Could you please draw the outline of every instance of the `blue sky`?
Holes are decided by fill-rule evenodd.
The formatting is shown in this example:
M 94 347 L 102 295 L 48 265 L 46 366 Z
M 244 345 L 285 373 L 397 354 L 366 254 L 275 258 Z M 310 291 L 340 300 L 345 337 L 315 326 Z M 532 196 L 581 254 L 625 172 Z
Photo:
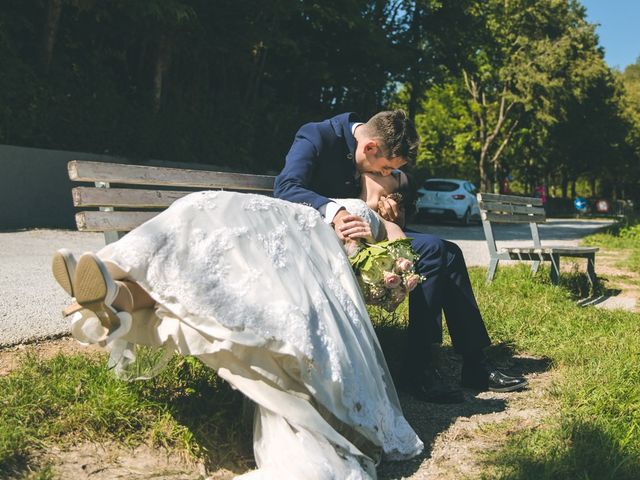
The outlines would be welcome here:
M 605 50 L 605 60 L 610 67 L 616 67 L 622 70 L 628 65 L 635 62 L 640 54 L 640 0 L 578 0 L 587 8 L 587 17 L 590 22 L 598 24 L 597 31 L 600 40 L 600 44 Z

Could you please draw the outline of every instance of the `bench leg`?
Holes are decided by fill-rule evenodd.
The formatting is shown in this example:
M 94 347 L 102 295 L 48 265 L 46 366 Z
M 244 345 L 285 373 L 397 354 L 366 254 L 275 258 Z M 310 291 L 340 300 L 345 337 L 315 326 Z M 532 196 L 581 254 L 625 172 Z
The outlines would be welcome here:
M 597 278 L 595 271 L 595 254 L 594 254 L 587 257 L 587 273 L 589 282 L 590 282 L 593 289 L 596 287 L 598 281 Z
M 532 275 L 535 275 L 537 272 L 540 266 L 541 262 L 538 260 L 534 260 L 533 262 L 532 260 L 531 271 Z
M 560 256 L 556 254 L 551 254 L 551 267 L 550 276 L 552 284 L 558 284 L 559 280 L 560 272 Z
M 497 268 L 499 259 L 497 258 L 491 258 L 490 261 L 487 273 L 486 282 L 486 283 L 490 283 L 494 278 L 496 273 Z
M 106 231 L 104 232 L 105 244 L 107 244 L 114 243 L 124 236 L 127 232 L 110 231 Z

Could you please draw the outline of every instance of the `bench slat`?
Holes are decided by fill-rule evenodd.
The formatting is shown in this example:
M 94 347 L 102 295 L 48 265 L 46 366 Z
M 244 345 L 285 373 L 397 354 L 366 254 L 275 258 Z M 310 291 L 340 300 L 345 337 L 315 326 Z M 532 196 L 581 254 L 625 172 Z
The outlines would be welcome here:
M 167 207 L 179 198 L 194 192 L 188 191 L 146 190 L 111 188 L 82 187 L 76 187 L 72 189 L 73 202 L 75 207 L 90 207 L 101 206 L 124 207 L 155 208 Z
M 514 204 L 523 205 L 543 206 L 541 198 L 531 197 L 522 197 L 518 196 L 504 195 L 485 193 L 479 193 L 477 196 L 479 201 L 493 201 L 505 203 L 506 202 Z
M 545 215 L 536 215 L 514 214 L 501 214 L 481 211 L 481 215 L 482 219 L 492 222 L 503 223 L 545 223 Z
M 96 232 L 120 231 L 125 232 L 130 231 L 148 220 L 161 213 L 160 211 L 136 212 L 123 212 L 115 211 L 111 212 L 99 211 L 85 211 L 76 214 L 76 222 L 79 231 Z
M 223 188 L 245 190 L 272 191 L 275 177 L 266 175 L 256 175 L 226 172 L 216 172 L 204 170 L 197 170 L 107 163 L 73 160 L 68 163 L 69 178 L 74 181 L 99 182 L 122 184 L 151 185 L 165 185 L 177 187 L 191 187 L 217 189 Z
M 546 246 L 542 247 L 508 247 L 499 250 L 505 252 L 525 254 L 535 254 L 539 253 L 550 254 L 559 254 L 563 256 L 591 254 L 599 251 L 599 247 L 582 247 L 560 246 L 556 247 L 552 246 Z
M 481 201 L 479 205 L 481 210 L 497 212 L 514 213 L 545 215 L 545 211 L 544 207 L 531 206 L 527 205 L 520 205 L 509 203 Z

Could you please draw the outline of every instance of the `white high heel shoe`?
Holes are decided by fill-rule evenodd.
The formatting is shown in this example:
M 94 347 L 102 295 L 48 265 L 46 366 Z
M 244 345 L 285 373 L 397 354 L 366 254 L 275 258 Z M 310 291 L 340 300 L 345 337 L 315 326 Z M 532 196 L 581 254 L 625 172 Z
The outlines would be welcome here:
M 67 249 L 60 249 L 53 254 L 51 266 L 52 273 L 57 283 L 62 287 L 64 291 L 72 297 L 75 297 L 74 278 L 77 262 L 71 251 Z M 83 309 L 82 306 L 75 302 L 63 309 L 62 314 L 65 318 Z
M 83 307 L 93 312 L 97 316 L 101 323 L 107 330 L 112 331 L 120 326 L 120 320 L 118 316 L 118 312 L 112 305 L 118 293 L 118 287 L 109 274 L 103 262 L 94 253 L 85 253 L 80 258 L 77 264 L 74 275 L 74 291 L 77 303 Z

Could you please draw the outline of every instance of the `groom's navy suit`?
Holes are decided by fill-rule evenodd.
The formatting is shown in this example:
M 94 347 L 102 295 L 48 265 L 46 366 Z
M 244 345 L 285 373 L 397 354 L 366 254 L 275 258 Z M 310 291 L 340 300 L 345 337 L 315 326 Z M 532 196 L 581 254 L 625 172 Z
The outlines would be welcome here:
M 433 235 L 407 231 L 413 246 L 420 256 L 417 267 L 418 272 L 426 277 L 425 281 L 410 294 L 408 338 L 408 367 L 420 370 L 428 365 L 429 359 L 429 344 L 442 341 L 441 317 L 443 309 L 455 350 L 462 355 L 475 355 L 490 342 L 473 293 L 462 253 L 458 246 Z M 359 120 L 354 113 L 345 113 L 321 122 L 306 124 L 300 128 L 287 156 L 285 166 L 275 180 L 274 195 L 285 200 L 309 205 L 317 209 L 330 202 L 330 198 L 357 198 L 360 192 L 360 183 L 355 163 L 356 142 L 351 130 L 351 125 Z

